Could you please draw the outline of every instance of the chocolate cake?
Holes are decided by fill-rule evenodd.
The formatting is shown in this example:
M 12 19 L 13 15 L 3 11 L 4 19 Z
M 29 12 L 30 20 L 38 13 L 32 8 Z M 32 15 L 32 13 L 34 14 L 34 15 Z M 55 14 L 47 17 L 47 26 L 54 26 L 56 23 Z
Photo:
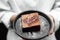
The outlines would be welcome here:
M 36 31 L 38 28 L 40 31 L 40 27 L 39 14 L 37 13 L 29 13 L 31 14 L 22 15 L 22 27 L 24 31 Z

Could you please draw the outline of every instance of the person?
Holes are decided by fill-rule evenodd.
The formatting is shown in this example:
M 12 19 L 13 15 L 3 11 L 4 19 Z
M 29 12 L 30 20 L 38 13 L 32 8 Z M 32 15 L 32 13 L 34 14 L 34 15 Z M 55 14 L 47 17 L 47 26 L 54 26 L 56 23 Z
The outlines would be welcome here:
M 25 40 L 21 38 L 16 34 L 15 33 L 13 29 L 12 29 L 10 25 L 11 25 L 11 22 L 13 22 L 15 18 L 19 13 L 29 10 L 35 10 L 43 12 L 52 16 L 53 16 L 55 21 L 56 21 L 55 25 L 56 28 L 55 29 L 57 30 L 59 26 L 59 20 L 60 22 L 59 16 L 60 18 L 59 14 L 60 16 L 60 11 L 59 13 L 60 9 L 57 7 L 57 3 L 54 9 L 52 9 L 55 2 L 55 0 L 0 0 L 0 23 L 4 23 L 7 28 L 8 28 L 7 39 L 8 40 Z M 55 33 L 53 29 L 55 28 L 53 26 L 52 29 L 49 33 L 49 36 L 41 40 L 57 40 L 55 37 Z M 59 4 L 59 3 L 58 2 L 58 4 Z M 52 17 L 51 16 L 51 18 L 52 18 Z M 58 20 L 56 20 L 56 19 L 57 19 Z M 52 33 L 52 34 L 51 35 L 51 33 Z

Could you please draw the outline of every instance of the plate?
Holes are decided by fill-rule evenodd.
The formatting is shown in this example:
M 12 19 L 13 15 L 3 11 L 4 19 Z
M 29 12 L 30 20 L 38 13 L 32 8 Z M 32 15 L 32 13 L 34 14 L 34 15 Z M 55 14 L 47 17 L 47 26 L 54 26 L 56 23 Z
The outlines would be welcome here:
M 38 39 L 42 39 L 48 36 L 48 32 L 49 32 L 52 26 L 52 23 L 50 18 L 48 18 L 50 17 L 45 14 L 39 11 L 31 10 L 27 11 L 26 11 L 19 14 L 14 21 L 13 26 L 14 29 L 16 34 L 25 39 L 30 39 L 31 40 Z M 37 31 L 32 31 L 23 32 L 22 23 L 22 17 L 20 16 L 33 13 L 36 13 L 36 11 L 39 15 L 40 27 L 39 28 L 41 30 Z M 36 30 L 39 29 L 37 28 L 34 27 L 32 30 L 35 28 Z M 27 30 L 30 30 L 32 28 L 29 29 L 28 27 Z

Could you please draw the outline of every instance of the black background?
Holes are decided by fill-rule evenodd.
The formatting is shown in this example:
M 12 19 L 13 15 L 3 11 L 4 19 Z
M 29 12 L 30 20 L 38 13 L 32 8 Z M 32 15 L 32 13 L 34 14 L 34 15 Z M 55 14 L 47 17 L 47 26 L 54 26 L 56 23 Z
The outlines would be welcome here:
M 5 26 L 4 24 L 0 23 L 0 40 L 6 40 L 6 37 L 8 30 Z

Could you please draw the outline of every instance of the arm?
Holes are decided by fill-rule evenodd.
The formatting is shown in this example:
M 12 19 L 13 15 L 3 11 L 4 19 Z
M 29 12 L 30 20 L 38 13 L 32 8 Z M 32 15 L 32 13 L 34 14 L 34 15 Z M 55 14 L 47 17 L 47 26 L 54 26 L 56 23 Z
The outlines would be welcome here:
M 10 24 L 10 20 L 13 15 L 15 15 L 15 13 L 8 10 L 10 10 L 10 7 L 5 5 L 1 0 L 0 1 L 0 24 L 1 22 L 4 23 L 7 28 L 9 28 Z

